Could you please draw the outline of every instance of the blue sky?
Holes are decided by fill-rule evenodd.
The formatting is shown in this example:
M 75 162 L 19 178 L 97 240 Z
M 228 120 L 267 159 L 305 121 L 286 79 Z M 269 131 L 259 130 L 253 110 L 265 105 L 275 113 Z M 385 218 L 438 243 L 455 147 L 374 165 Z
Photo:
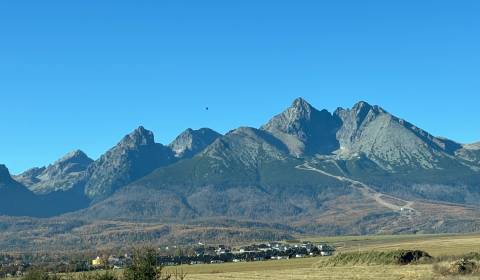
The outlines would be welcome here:
M 116 143 L 122 136 L 141 124 L 155 132 L 157 142 L 168 143 L 185 128 L 210 127 L 222 132 L 241 126 L 259 126 L 289 105 L 295 97 L 302 96 L 318 108 L 350 107 L 359 99 L 378 105 L 436 135 L 444 136 L 460 142 L 480 142 L 480 1 L 266 1 L 253 0 L 231 1 L 220 0 L 106 1 L 89 0 L 75 1 L 43 1 L 3 0 L 0 4 L 0 162 L 6 164 L 14 174 L 30 167 L 48 164 L 72 149 L 80 148 L 94 158 Z

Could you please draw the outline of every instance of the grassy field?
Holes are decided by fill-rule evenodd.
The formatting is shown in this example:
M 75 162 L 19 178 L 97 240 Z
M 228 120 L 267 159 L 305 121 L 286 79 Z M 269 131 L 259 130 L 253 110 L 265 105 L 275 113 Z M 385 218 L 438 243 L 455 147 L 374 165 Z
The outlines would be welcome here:
M 358 236 L 326 237 L 322 238 L 316 237 L 303 239 L 318 242 L 324 242 L 335 245 L 338 252 L 361 251 L 370 251 L 374 250 L 383 251 L 402 249 L 417 249 L 426 251 L 433 256 L 444 256 L 459 255 L 471 252 L 480 252 L 480 234 L 475 234 L 455 235 L 451 234 L 435 235 L 399 235 L 365 236 Z
M 317 257 L 311 258 L 272 261 L 237 263 L 198 265 L 188 265 L 164 268 L 171 272 L 178 270 L 187 273 L 187 280 L 261 279 L 282 280 L 320 279 L 324 280 L 375 279 L 397 280 L 404 279 L 469 279 L 480 279 L 480 276 L 470 276 L 447 278 L 434 273 L 433 264 L 397 265 L 341 265 L 333 266 L 327 264 L 331 257 Z M 480 252 L 480 232 L 479 234 L 457 235 L 427 235 L 363 236 L 321 237 L 304 238 L 303 240 L 333 244 L 337 247 L 337 253 L 380 251 L 391 251 L 401 249 L 416 249 L 426 251 L 432 256 L 442 258 L 460 256 L 472 252 Z M 446 265 L 451 261 L 443 261 L 440 265 Z M 121 274 L 121 270 L 116 272 Z
M 409 265 L 404 266 L 394 265 L 371 266 L 367 265 L 347 266 L 327 266 L 328 257 L 259 262 L 185 266 L 167 268 L 171 270 L 181 269 L 188 274 L 187 279 L 195 280 L 250 279 L 274 279 L 278 280 L 323 279 L 428 279 L 480 279 L 476 277 L 452 278 L 443 278 L 434 274 L 432 264 Z M 326 237 L 304 238 L 306 240 L 331 243 L 336 245 L 339 252 L 366 251 L 387 251 L 401 249 L 418 249 L 426 251 L 436 257 L 460 255 L 472 252 L 480 252 L 480 234 L 471 234 L 469 235 L 416 235 L 384 236 Z

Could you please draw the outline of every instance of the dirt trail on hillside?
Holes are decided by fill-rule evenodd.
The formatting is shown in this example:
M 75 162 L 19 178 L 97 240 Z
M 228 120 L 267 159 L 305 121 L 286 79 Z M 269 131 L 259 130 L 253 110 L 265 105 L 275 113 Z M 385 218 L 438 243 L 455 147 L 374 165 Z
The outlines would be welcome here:
M 361 182 L 342 176 L 338 176 L 316 168 L 308 164 L 310 163 L 305 163 L 295 167 L 298 169 L 317 172 L 322 174 L 336 179 L 340 181 L 349 183 L 353 187 L 357 189 L 365 196 L 371 198 L 381 205 L 392 210 L 407 214 L 417 212 L 412 206 L 413 202 L 398 198 L 387 194 L 381 193 L 377 191 L 365 184 Z M 403 205 L 399 206 L 385 200 L 384 198 L 390 199 L 396 201 L 403 203 Z

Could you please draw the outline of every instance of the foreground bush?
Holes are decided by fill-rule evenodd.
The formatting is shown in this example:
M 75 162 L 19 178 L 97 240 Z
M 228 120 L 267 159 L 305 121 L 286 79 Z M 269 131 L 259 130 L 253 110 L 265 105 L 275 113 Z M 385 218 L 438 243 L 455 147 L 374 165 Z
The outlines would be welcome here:
M 432 257 L 426 252 L 418 250 L 399 250 L 395 251 L 382 252 L 380 251 L 358 252 L 353 252 L 341 253 L 331 258 L 327 263 L 327 265 L 353 265 L 357 264 L 376 265 L 403 265 L 431 261 Z
M 466 275 L 473 275 L 480 274 L 480 265 L 475 261 L 467 259 L 461 259 L 451 263 L 447 266 L 444 266 L 437 264 L 433 267 L 435 273 L 445 276 Z
M 135 252 L 132 265 L 127 268 L 124 272 L 123 280 L 167 280 L 171 279 L 177 280 L 181 280 L 185 279 L 186 274 L 181 271 L 176 270 L 173 274 L 164 272 L 164 267 L 157 264 L 157 254 L 155 250 L 151 248 L 145 248 Z

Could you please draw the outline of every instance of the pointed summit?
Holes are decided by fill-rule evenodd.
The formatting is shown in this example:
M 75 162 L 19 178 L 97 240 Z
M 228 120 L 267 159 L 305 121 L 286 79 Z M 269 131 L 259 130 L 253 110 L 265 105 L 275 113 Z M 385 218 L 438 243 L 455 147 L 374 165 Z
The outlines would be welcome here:
M 150 131 L 146 129 L 142 126 L 139 126 L 139 127 L 129 134 L 124 137 L 120 142 L 121 145 L 124 145 L 132 147 L 136 146 L 147 145 L 151 145 L 155 143 L 154 136 L 153 132 Z
M 369 110 L 373 107 L 367 102 L 363 101 L 361 101 L 357 102 L 353 107 L 352 110 L 357 111 L 365 110 Z
M 222 135 L 213 130 L 208 128 L 203 128 L 196 130 L 189 128 L 181 133 L 169 146 L 175 154 L 176 157 L 179 158 L 191 157 L 200 152 Z
M 302 98 L 297 98 L 288 109 L 271 119 L 268 123 L 260 128 L 270 133 L 282 141 L 289 149 L 291 154 L 297 156 L 319 154 L 328 154 L 338 148 L 338 143 L 335 138 L 335 132 L 340 124 L 336 118 L 326 110 L 319 111 Z
M 300 97 L 294 100 L 291 106 L 293 108 L 295 108 L 301 110 L 310 110 L 314 109 L 312 105 L 310 104 L 304 99 Z
M 173 154 L 169 148 L 155 142 L 153 133 L 141 126 L 132 132 L 124 137 L 118 144 L 110 149 L 97 160 L 90 165 L 87 172 L 88 180 L 85 187 L 85 193 L 91 198 L 96 199 L 105 197 L 120 188 L 139 178 L 143 177 L 154 169 L 172 162 L 173 158 Z

